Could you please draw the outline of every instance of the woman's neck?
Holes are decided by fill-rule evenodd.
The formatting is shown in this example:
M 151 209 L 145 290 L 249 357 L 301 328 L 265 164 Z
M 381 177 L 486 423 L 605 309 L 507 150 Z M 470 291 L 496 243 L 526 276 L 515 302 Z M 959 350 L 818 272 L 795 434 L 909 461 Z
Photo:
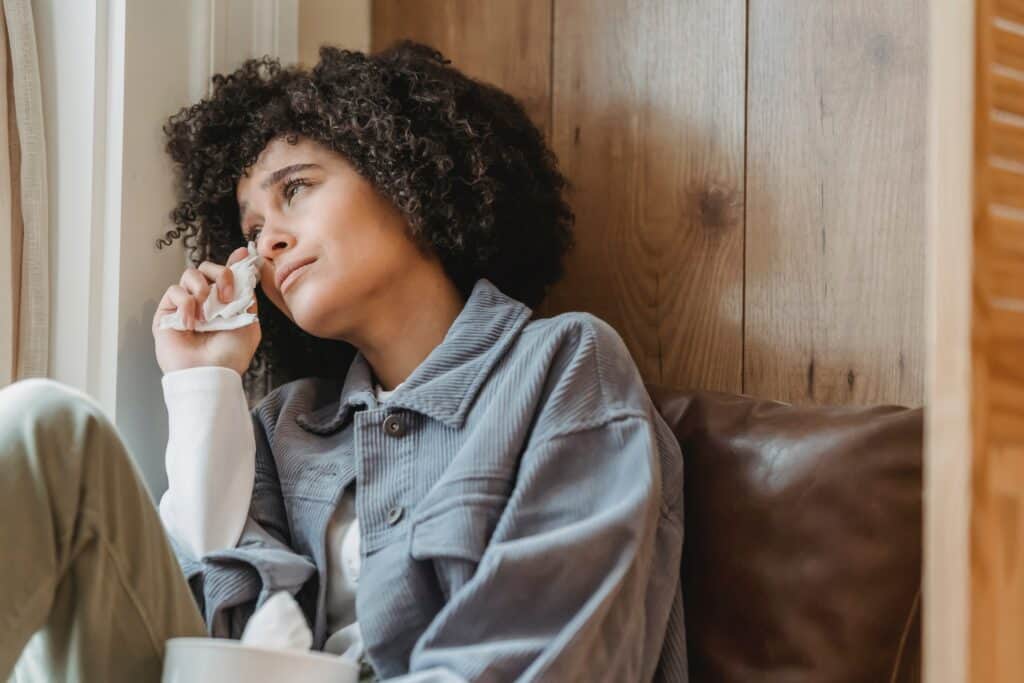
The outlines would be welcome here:
M 466 302 L 461 294 L 442 271 L 439 276 L 429 276 L 429 270 L 426 277 L 404 278 L 389 290 L 377 308 L 381 312 L 367 323 L 367 329 L 361 330 L 360 339 L 355 344 L 368 362 L 384 391 L 390 391 L 409 376 L 443 340 Z

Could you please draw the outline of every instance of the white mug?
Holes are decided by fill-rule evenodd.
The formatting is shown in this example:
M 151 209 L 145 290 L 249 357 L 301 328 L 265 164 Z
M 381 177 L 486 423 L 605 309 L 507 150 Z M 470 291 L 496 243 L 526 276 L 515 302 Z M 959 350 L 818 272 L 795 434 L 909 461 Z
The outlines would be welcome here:
M 162 683 L 228 683 L 234 681 L 256 683 L 358 683 L 359 667 L 350 660 L 338 656 L 315 651 L 280 650 L 240 644 L 240 641 L 220 638 L 174 638 L 167 640 L 162 679 Z

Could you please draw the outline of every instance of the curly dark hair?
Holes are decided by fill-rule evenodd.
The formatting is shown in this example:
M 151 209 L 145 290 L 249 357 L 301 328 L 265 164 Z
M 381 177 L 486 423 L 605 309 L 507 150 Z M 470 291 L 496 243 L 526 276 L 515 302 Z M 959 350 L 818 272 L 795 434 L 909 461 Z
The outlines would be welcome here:
M 448 277 L 466 297 L 477 280 L 484 276 L 509 295 L 535 308 L 563 273 L 563 259 L 573 244 L 572 228 L 575 218 L 562 193 L 572 189 L 540 132 L 515 98 L 495 87 L 462 74 L 436 49 L 406 39 L 372 55 L 325 45 L 319 49 L 319 62 L 310 70 L 295 66 L 285 68 L 269 56 L 249 60 L 231 74 L 212 76 L 212 95 L 172 115 L 164 126 L 167 151 L 176 164 L 178 203 L 169 215 L 176 226 L 156 242 L 162 247 L 181 237 L 194 264 L 208 259 L 222 264 L 233 250 L 244 245 L 235 190 L 242 173 L 253 165 L 268 142 L 281 136 L 294 144 L 302 135 L 344 156 L 354 169 L 397 207 L 407 219 L 410 239 L 438 256 Z M 263 338 L 247 376 L 263 370 L 282 380 L 314 375 L 340 376 L 355 351 L 343 342 L 317 338 L 299 329 L 257 289 Z

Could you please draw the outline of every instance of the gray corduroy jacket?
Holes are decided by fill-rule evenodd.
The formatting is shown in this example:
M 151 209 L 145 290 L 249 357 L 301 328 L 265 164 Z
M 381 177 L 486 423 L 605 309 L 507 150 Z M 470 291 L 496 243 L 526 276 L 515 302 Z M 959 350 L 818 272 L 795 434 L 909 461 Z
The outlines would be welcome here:
M 368 657 L 379 677 L 421 681 L 501 680 L 608 681 L 686 680 L 686 652 L 679 580 L 682 543 L 682 459 L 677 441 L 653 405 L 623 341 L 609 325 L 589 314 L 573 313 L 531 321 L 531 309 L 481 279 L 443 340 L 385 403 L 376 401 L 369 364 L 358 354 L 343 381 L 303 379 L 280 386 L 252 409 L 257 444 L 256 481 L 248 520 L 237 547 L 195 558 L 171 539 L 212 635 L 238 638 L 252 611 L 273 593 L 284 589 L 295 595 L 312 628 L 317 650 L 325 642 L 326 527 L 344 490 L 353 485 L 361 536 L 361 571 L 355 605 Z

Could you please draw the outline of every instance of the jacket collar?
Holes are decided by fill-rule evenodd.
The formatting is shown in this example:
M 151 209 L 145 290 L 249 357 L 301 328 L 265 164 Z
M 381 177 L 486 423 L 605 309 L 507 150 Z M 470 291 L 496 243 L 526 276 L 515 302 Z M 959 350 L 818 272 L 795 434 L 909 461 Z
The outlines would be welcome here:
M 476 283 L 462 310 L 453 322 L 442 341 L 399 387 L 388 401 L 390 406 L 416 411 L 454 428 L 460 428 L 477 394 L 494 366 L 531 316 L 532 310 L 521 302 L 506 295 L 487 279 L 481 278 Z M 298 425 L 311 432 L 326 435 L 341 429 L 357 406 L 374 408 L 378 405 L 373 389 L 372 369 L 360 351 L 350 365 L 337 404 L 331 403 L 315 411 L 298 415 L 296 419 Z

